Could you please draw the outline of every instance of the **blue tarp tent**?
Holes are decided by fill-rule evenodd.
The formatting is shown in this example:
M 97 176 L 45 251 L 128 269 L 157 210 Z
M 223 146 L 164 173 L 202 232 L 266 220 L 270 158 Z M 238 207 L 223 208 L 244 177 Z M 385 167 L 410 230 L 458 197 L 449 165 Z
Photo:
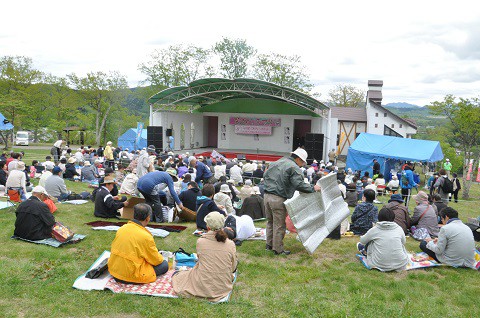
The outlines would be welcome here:
M 0 130 L 10 130 L 14 128 L 14 126 L 7 120 L 6 119 L 3 115 L 3 114 L 0 113 Z
M 397 170 L 395 165 L 405 161 L 430 162 L 436 162 L 442 160 L 444 156 L 439 141 L 433 141 L 403 138 L 365 133 L 361 133 L 349 147 L 347 157 L 346 168 L 350 168 L 354 171 L 359 170 L 363 172 L 368 171 L 372 177 L 373 158 L 377 160 L 380 164 L 382 173 L 387 176 L 392 169 Z
M 123 135 L 118 138 L 118 146 L 125 150 L 127 148 L 131 151 L 137 149 L 147 148 L 147 130 L 145 129 L 142 130 L 140 139 L 139 143 L 137 147 L 135 147 L 135 143 L 137 134 L 137 129 L 135 128 L 129 128 Z

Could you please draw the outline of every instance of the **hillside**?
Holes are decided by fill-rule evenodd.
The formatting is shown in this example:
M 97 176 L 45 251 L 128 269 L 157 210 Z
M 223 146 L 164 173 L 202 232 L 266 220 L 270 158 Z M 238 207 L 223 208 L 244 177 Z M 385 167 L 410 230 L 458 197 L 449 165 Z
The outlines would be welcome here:
M 408 103 L 390 103 L 383 106 L 402 118 L 415 120 L 418 128 L 418 133 L 421 134 L 425 133 L 426 129 L 434 126 L 438 126 L 443 125 L 447 123 L 447 119 L 444 117 L 431 114 L 429 109 L 426 107 L 420 107 L 416 105 L 408 104 L 412 107 L 406 107 L 402 106 L 400 107 L 392 106 L 392 104 L 402 104 L 404 105 Z
M 408 109 L 415 108 L 420 108 L 423 106 L 420 106 L 404 102 L 396 102 L 394 103 L 389 103 L 385 105 L 384 106 L 384 107 L 391 108 L 395 108 L 399 109 L 410 108 Z

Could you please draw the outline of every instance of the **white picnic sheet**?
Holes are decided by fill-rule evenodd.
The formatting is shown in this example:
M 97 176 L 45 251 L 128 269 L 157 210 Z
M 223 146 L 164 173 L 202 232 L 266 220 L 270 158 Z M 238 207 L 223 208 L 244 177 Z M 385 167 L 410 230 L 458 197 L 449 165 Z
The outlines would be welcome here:
M 171 233 L 162 229 L 153 228 L 146 226 L 148 227 L 145 227 L 153 236 L 158 237 L 164 238 L 170 234 Z M 93 230 L 98 230 L 117 231 L 120 227 L 121 226 L 110 225 L 108 226 L 106 226 L 92 227 Z
M 69 200 L 67 201 L 63 201 L 62 203 L 72 204 L 74 205 L 78 205 L 85 204 L 89 202 L 88 200 Z

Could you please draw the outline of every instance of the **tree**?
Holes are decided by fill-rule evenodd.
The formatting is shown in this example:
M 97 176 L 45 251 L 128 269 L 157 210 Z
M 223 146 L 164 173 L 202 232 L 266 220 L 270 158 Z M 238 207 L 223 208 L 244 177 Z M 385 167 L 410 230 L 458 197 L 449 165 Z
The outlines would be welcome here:
M 220 67 L 222 76 L 233 79 L 244 77 L 248 74 L 248 60 L 256 54 L 256 50 L 245 42 L 247 40 L 239 39 L 232 40 L 228 38 L 223 38 L 221 41 L 216 43 L 213 48 L 213 52 L 220 58 Z
M 473 159 L 473 165 L 475 168 L 479 152 L 480 138 L 480 99 L 476 98 L 468 99 L 461 98 L 457 101 L 456 97 L 452 95 L 447 95 L 443 101 L 435 101 L 428 106 L 432 113 L 438 115 L 443 115 L 448 118 L 450 127 L 449 134 L 452 141 L 452 145 L 460 149 L 464 158 L 463 166 L 462 191 L 463 189 L 462 198 L 468 199 L 472 180 L 466 180 L 469 162 Z
M 87 76 L 82 78 L 74 74 L 68 75 L 69 80 L 76 88 L 86 104 L 95 114 L 95 143 L 100 146 L 101 137 L 104 136 L 105 126 L 110 113 L 113 107 L 120 107 L 122 101 L 124 97 L 124 92 L 128 87 L 126 78 L 117 72 L 111 72 L 107 74 L 103 72 L 87 73 Z
M 332 107 L 363 107 L 365 102 L 365 92 L 362 90 L 355 87 L 351 85 L 343 84 L 339 84 L 333 89 L 329 91 L 329 100 L 326 102 Z
M 309 77 L 306 72 L 305 67 L 301 63 L 301 57 L 296 55 L 288 56 L 275 53 L 270 54 L 263 54 L 259 55 L 253 67 L 253 74 L 255 78 L 277 84 L 281 86 L 289 87 L 300 91 L 307 92 L 311 91 L 313 85 L 309 83 Z
M 34 68 L 33 65 L 32 59 L 24 56 L 4 56 L 0 58 L 0 110 L 9 121 L 14 125 L 16 125 L 19 118 L 28 116 L 32 110 L 27 101 L 27 95 L 25 91 L 31 85 L 38 82 L 42 79 L 42 72 Z M 6 143 L 9 133 L 2 133 L 2 137 Z
M 210 51 L 191 45 L 185 47 L 181 45 L 172 45 L 166 49 L 156 50 L 151 54 L 151 60 L 145 63 L 141 63 L 138 68 L 143 73 L 148 77 L 145 81 L 159 87 L 168 87 L 186 85 L 192 81 L 204 77 L 210 77 L 214 74 L 213 69 L 208 63 L 210 56 Z

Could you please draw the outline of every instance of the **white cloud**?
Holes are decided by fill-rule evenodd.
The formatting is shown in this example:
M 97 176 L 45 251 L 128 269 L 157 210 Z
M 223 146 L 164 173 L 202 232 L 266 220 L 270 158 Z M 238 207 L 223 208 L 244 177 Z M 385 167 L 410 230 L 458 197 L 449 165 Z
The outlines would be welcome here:
M 2 18 L 0 22 L 0 55 L 29 55 L 41 70 L 61 76 L 71 73 L 85 74 L 91 71 L 117 70 L 127 76 L 132 86 L 145 78 L 137 69 L 138 64 L 147 60 L 152 51 L 175 43 L 192 44 L 208 48 L 223 36 L 244 39 L 262 53 L 300 54 L 313 82 L 317 85 L 316 90 L 325 96 L 337 83 L 347 83 L 366 89 L 367 79 L 384 79 L 384 102 L 406 101 L 423 105 L 449 94 L 466 97 L 478 95 L 479 74 L 480 44 L 479 26 L 480 11 L 472 8 L 476 1 L 407 1 L 394 3 L 383 1 L 340 1 L 336 2 L 310 1 L 244 1 L 240 2 L 222 1 L 104 1 L 10 1 L 2 4 Z

